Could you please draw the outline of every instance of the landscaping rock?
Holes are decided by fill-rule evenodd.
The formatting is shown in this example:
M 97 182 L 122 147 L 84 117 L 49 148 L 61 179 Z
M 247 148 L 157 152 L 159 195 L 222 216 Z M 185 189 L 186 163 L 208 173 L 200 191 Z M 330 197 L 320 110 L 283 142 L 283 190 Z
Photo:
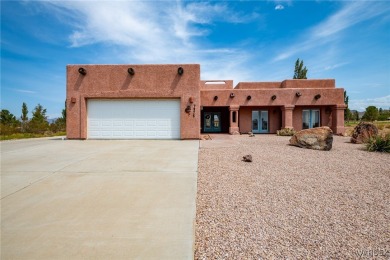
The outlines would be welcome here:
M 249 137 L 255 137 L 255 136 L 252 132 L 248 132 Z
M 367 122 L 360 122 L 354 129 L 352 133 L 351 142 L 354 143 L 360 144 L 362 143 L 366 143 L 371 137 L 375 137 L 378 133 L 378 129 L 374 124 Z
M 244 156 L 243 157 L 243 161 L 248 162 L 252 162 L 252 156 L 250 155 L 246 155 Z
M 324 127 L 320 127 L 302 130 L 296 133 L 292 137 L 289 141 L 291 145 L 297 146 L 303 148 L 318 150 L 331 150 L 333 141 L 333 132 L 329 127 L 325 126 Z

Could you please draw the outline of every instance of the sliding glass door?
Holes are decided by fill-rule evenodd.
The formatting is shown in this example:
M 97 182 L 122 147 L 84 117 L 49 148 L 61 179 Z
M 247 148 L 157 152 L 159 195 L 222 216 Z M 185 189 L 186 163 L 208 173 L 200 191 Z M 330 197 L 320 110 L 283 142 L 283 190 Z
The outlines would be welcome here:
M 255 133 L 268 133 L 269 129 L 268 118 L 268 111 L 264 110 L 259 110 L 261 111 L 255 110 L 253 111 L 252 112 L 252 132 Z
M 306 129 L 310 128 L 319 127 L 320 125 L 320 110 L 316 109 L 313 109 L 309 110 L 303 110 L 302 115 L 302 129 Z

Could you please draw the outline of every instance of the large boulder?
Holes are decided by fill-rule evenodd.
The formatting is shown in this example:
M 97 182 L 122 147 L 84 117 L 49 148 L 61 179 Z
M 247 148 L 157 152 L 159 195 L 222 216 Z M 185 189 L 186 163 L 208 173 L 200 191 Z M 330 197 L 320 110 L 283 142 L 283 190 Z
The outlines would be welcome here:
M 359 143 L 357 144 L 366 143 L 371 137 L 375 137 L 378 133 L 378 129 L 374 124 L 367 122 L 360 122 L 354 129 L 352 133 L 351 142 L 354 143 Z
M 297 146 L 303 148 L 318 150 L 331 150 L 333 141 L 333 132 L 329 127 L 325 126 L 324 127 L 320 127 L 302 130 L 294 134 L 289 141 L 291 145 Z

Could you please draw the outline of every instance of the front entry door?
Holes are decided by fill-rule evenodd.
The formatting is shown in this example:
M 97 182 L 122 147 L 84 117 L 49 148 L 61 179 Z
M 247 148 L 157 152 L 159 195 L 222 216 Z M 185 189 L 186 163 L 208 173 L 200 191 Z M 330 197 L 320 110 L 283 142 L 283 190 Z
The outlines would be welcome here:
M 268 133 L 269 129 L 268 122 L 268 111 L 252 111 L 252 132 L 255 133 Z
M 221 132 L 221 119 L 220 112 L 205 112 L 204 115 L 204 132 Z

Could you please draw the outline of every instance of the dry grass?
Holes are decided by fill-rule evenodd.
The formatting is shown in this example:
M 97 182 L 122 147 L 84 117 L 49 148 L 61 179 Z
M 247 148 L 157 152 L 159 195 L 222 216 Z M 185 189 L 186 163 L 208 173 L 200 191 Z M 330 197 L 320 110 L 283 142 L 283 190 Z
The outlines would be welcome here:
M 317 259 L 340 259 L 357 258 L 362 253 L 367 255 L 372 250 L 382 249 L 390 258 L 390 180 L 389 155 L 364 151 L 364 146 L 349 143 L 349 138 L 335 136 L 332 151 L 319 151 L 304 149 L 287 145 L 289 138 L 270 135 L 257 135 L 253 138 L 243 135 L 231 137 L 230 147 L 217 147 L 222 143 L 214 139 L 200 142 L 206 144 L 200 149 L 196 225 L 196 244 L 195 259 L 298 259 L 302 258 Z M 241 162 L 242 156 L 247 154 L 253 155 L 253 163 Z M 218 145 L 213 148 L 213 142 Z

